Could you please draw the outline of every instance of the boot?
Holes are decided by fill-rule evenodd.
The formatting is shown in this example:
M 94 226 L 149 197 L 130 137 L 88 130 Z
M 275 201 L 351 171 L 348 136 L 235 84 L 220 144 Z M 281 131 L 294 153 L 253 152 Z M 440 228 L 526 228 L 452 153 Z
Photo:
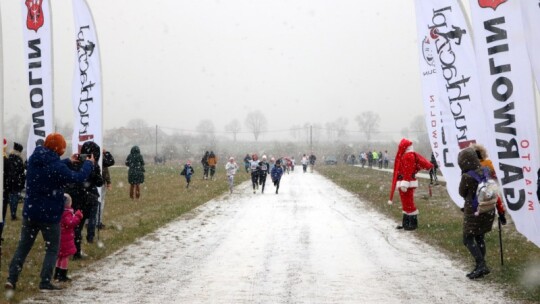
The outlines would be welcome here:
M 479 264 L 474 271 L 467 275 L 469 278 L 469 279 L 473 280 L 481 278 L 490 273 L 490 269 L 486 266 L 485 262 L 483 262 Z
M 409 231 L 416 230 L 418 225 L 418 222 L 417 215 L 407 215 L 408 219 L 408 226 L 404 226 L 404 229 Z
M 53 280 L 59 280 L 59 276 L 61 269 L 58 267 L 56 267 L 54 273 Z
M 67 282 L 71 281 L 71 278 L 67 276 L 68 269 L 60 269 L 60 272 L 58 280 L 60 282 Z
M 407 215 L 405 214 L 403 214 L 402 223 L 402 225 L 399 225 L 395 228 L 398 229 L 403 229 L 409 225 L 409 220 Z

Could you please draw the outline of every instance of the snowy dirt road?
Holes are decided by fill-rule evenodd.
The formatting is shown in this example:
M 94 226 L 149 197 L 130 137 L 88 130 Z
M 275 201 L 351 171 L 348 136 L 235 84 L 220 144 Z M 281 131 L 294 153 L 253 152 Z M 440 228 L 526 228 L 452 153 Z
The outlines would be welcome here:
M 279 195 L 274 194 L 274 187 L 269 183 L 266 194 L 253 194 L 248 183 L 240 185 L 233 194 L 211 201 L 187 215 L 91 267 L 84 273 L 73 274 L 73 282 L 70 287 L 56 294 L 40 295 L 27 303 L 309 303 L 512 303 L 496 287 L 480 281 L 473 282 L 465 277 L 467 266 L 451 261 L 443 254 L 417 239 L 414 232 L 406 232 L 394 229 L 396 222 L 368 209 L 362 201 L 318 174 L 297 172 L 284 176 Z

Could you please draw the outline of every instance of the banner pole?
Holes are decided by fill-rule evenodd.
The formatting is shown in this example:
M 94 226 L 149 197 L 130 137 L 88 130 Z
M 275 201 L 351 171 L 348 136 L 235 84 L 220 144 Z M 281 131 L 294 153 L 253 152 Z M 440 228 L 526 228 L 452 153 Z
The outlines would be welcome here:
M 503 250 L 502 233 L 502 229 L 501 222 L 498 218 L 499 237 L 500 251 L 501 266 L 504 266 L 503 254 Z

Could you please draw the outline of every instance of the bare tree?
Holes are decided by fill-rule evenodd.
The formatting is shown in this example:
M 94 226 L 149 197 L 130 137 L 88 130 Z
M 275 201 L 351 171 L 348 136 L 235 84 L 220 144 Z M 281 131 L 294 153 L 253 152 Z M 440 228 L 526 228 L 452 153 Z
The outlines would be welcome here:
M 258 111 L 255 111 L 248 113 L 246 119 L 245 124 L 248 129 L 252 132 L 256 141 L 257 141 L 261 133 L 267 130 L 267 122 L 266 118 L 262 112 Z
M 431 147 L 429 141 L 429 135 L 427 131 L 426 122 L 424 116 L 418 114 L 412 121 L 410 125 L 410 131 L 416 138 L 417 143 L 416 148 L 417 151 L 425 155 L 429 155 L 431 152 Z
M 225 131 L 233 134 L 234 141 L 236 142 L 237 138 L 237 134 L 239 133 L 241 129 L 241 125 L 237 118 L 235 119 L 225 126 Z
M 357 116 L 356 120 L 359 126 L 361 132 L 365 134 L 368 144 L 371 140 L 372 136 L 378 132 L 379 128 L 380 121 L 380 117 L 378 114 L 371 111 L 366 111 Z
M 338 139 L 345 137 L 347 134 L 347 130 L 346 130 L 348 122 L 347 118 L 341 117 L 332 122 L 329 122 L 325 124 L 327 133 L 329 140 Z

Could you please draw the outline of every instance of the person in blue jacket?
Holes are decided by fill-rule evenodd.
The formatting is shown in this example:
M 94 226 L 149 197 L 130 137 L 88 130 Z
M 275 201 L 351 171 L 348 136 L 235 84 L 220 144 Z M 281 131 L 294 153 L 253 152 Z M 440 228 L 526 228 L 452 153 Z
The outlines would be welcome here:
M 78 161 L 77 155 L 73 155 L 70 159 L 61 160 L 60 156 L 64 154 L 66 147 L 66 141 L 60 133 L 51 133 L 46 138 L 43 146 L 37 146 L 28 160 L 26 183 L 26 197 L 24 201 L 22 227 L 19 242 L 9 267 L 9 275 L 5 285 L 6 289 L 15 289 L 17 281 L 25 260 L 35 241 L 40 230 L 44 240 L 45 254 L 40 275 L 41 279 L 39 286 L 40 291 L 48 291 L 61 289 L 50 282 L 55 267 L 56 259 L 59 250 L 60 232 L 60 222 L 64 207 L 64 188 L 66 184 L 75 182 L 81 183 L 87 179 L 93 169 L 95 160 L 93 155 L 89 155 L 79 172 L 68 168 L 67 163 Z
M 279 187 L 280 185 L 280 181 L 283 174 L 283 169 L 281 165 L 283 160 L 279 159 L 276 161 L 276 165 L 272 168 L 271 173 L 271 178 L 273 183 L 276 188 L 276 192 L 274 193 L 278 194 Z

